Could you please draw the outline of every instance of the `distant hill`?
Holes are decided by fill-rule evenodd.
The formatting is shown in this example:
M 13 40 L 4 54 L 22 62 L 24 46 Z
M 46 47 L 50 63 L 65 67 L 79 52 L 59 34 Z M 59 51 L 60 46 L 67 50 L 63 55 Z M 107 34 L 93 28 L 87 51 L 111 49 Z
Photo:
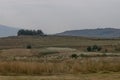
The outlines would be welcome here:
M 4 37 L 13 36 L 17 35 L 17 33 L 19 29 L 11 27 L 6 26 L 4 25 L 0 25 L 0 37 Z
M 65 36 L 77 36 L 90 37 L 103 38 L 116 38 L 120 37 L 120 29 L 110 28 L 102 28 L 98 29 L 91 29 L 77 30 L 73 30 L 67 31 L 60 33 L 56 34 L 58 35 Z

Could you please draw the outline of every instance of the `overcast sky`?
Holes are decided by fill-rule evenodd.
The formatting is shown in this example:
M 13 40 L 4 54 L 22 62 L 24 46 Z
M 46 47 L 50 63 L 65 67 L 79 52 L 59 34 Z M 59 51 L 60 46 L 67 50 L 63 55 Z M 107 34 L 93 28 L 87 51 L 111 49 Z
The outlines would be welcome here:
M 37 29 L 41 29 L 45 32 L 48 33 L 52 33 L 61 32 L 66 30 L 77 29 L 96 28 L 103 28 L 107 27 L 120 28 L 120 0 L 0 0 L 0 24 L 16 27 L 20 28 Z

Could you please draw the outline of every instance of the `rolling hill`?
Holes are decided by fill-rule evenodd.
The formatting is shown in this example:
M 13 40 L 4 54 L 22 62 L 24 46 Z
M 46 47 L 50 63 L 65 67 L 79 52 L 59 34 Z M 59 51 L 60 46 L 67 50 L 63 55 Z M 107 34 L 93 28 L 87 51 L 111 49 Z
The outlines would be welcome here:
M 116 38 L 120 37 L 120 29 L 110 28 L 103 28 L 99 29 L 91 29 L 77 30 L 73 30 L 67 31 L 60 33 L 56 34 L 58 35 L 63 36 L 77 36 L 90 37 L 104 38 Z
M 0 37 L 5 37 L 12 36 L 16 36 L 19 29 L 11 27 L 6 26 L 4 25 L 0 25 Z

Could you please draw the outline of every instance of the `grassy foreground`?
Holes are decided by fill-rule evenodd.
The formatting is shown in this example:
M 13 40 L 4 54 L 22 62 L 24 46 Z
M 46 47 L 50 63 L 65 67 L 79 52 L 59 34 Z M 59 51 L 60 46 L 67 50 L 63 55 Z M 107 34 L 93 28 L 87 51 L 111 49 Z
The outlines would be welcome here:
M 4 61 L 0 62 L 0 74 L 3 75 L 48 75 L 65 74 L 71 74 L 88 73 L 96 73 L 103 72 L 101 73 L 116 72 L 120 72 L 120 59 L 118 58 L 84 58 L 80 59 L 76 59 L 78 60 L 70 59 L 62 61 L 51 62 L 47 61 L 41 62 L 32 62 L 16 61 L 12 61 L 8 62 Z
M 108 73 L 100 74 L 102 73 L 99 73 L 95 74 L 83 74 L 69 75 L 61 75 L 47 76 L 0 76 L 0 80 L 120 80 L 120 73 Z

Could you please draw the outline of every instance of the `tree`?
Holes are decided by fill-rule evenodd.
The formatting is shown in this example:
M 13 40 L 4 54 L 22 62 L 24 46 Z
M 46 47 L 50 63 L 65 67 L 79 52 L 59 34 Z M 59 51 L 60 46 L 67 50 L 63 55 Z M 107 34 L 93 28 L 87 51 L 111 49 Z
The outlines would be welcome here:
M 19 30 L 17 34 L 18 36 L 23 35 L 38 35 L 43 36 L 45 34 L 41 31 L 43 30 L 26 30 L 22 29 L 20 30 Z
M 25 30 L 24 29 L 20 29 L 22 30 L 19 30 L 17 34 L 18 34 L 18 36 L 25 34 Z
M 37 30 L 37 35 L 43 35 L 45 34 L 41 31 L 43 30 Z

